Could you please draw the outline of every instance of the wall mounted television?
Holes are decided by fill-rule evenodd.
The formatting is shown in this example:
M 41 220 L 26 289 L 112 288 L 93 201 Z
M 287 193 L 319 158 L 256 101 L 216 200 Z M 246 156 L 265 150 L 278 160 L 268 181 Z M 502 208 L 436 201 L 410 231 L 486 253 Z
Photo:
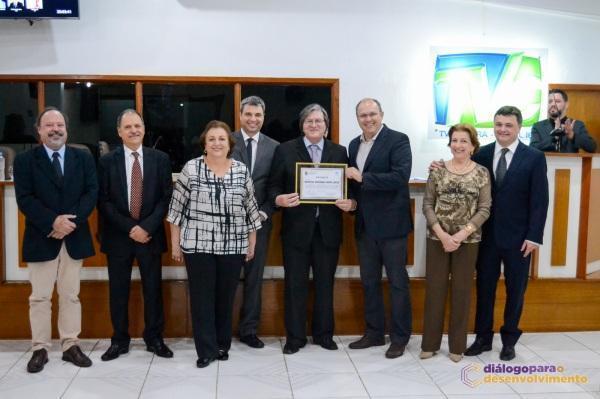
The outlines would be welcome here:
M 79 7 L 78 0 L 0 0 L 0 19 L 24 19 L 29 20 L 62 18 L 68 18 L 79 19 Z

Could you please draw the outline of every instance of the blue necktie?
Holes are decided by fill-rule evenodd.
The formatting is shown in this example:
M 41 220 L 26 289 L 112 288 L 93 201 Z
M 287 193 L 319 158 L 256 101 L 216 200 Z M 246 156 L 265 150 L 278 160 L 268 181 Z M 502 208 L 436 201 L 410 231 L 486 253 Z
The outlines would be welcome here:
M 61 180 L 62 182 L 63 174 L 59 159 L 60 155 L 59 153 L 55 151 L 52 155 L 52 164 L 56 172 L 60 182 Z

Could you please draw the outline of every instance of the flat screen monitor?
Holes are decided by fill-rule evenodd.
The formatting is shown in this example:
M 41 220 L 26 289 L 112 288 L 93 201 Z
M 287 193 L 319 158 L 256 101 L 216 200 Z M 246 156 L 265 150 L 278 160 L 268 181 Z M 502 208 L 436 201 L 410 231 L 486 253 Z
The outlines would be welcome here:
M 50 18 L 79 18 L 79 13 L 78 0 L 0 0 L 0 19 L 25 19 L 32 20 Z

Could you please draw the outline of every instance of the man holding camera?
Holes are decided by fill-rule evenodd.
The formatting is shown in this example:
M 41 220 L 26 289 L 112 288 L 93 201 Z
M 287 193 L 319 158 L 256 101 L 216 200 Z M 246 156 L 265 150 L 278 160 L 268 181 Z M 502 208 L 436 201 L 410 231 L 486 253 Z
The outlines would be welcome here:
M 530 146 L 546 152 L 577 153 L 580 149 L 587 152 L 593 153 L 596 149 L 596 144 L 593 138 L 589 135 L 583 122 L 571 119 L 566 116 L 568 105 L 568 96 L 566 92 L 560 89 L 551 89 L 548 94 L 548 119 L 537 122 L 532 128 Z

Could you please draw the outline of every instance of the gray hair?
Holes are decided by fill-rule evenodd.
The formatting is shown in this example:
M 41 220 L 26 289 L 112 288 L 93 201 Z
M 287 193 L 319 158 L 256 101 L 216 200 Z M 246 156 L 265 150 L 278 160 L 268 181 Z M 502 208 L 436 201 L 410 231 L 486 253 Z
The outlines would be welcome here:
M 126 114 L 130 114 L 130 113 L 138 115 L 142 121 L 142 124 L 144 124 L 143 118 L 142 118 L 141 114 L 136 111 L 135 109 L 127 108 L 120 113 L 117 118 L 117 127 L 118 129 L 121 125 L 122 119 Z
M 316 103 L 312 103 L 303 108 L 300 112 L 299 117 L 299 123 L 300 131 L 303 132 L 303 125 L 305 121 L 309 114 L 313 112 L 318 111 L 322 112 L 325 121 L 326 129 L 325 135 L 326 137 L 329 127 L 329 117 L 327 112 L 320 104 Z
M 53 111 L 55 111 L 61 114 L 65 122 L 65 127 L 67 130 L 68 126 L 68 119 L 67 115 L 62 112 L 61 110 L 56 107 L 52 106 L 48 106 L 39 114 L 36 120 L 35 126 L 40 129 L 40 125 L 42 117 L 47 113 Z
M 243 99 L 240 104 L 240 113 L 242 113 L 246 105 L 255 106 L 260 106 L 262 109 L 264 114 L 266 110 L 266 106 L 264 101 L 260 97 L 256 96 L 250 96 Z
M 379 110 L 380 113 L 383 113 L 382 107 L 380 102 L 376 99 L 374 98 L 370 98 L 366 97 L 368 98 L 364 98 L 359 101 L 356 106 L 355 109 L 356 114 L 358 115 L 358 109 L 360 105 L 364 102 L 370 101 L 374 102 L 377 106 Z

